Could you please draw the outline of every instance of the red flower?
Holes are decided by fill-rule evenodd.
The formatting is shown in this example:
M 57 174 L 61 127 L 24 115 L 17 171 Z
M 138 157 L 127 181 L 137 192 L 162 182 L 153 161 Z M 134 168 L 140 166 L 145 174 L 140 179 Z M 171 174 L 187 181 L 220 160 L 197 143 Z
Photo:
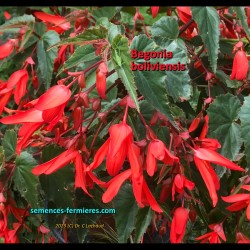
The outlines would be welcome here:
M 0 81 L 1 85 L 0 83 L 0 115 L 1 115 L 3 111 L 9 100 L 10 99 L 13 92 L 13 90 L 11 89 L 7 92 L 6 92 L 3 94 L 1 94 L 2 90 L 5 90 L 7 87 L 7 82 Z
M 218 197 L 216 191 L 217 190 L 219 190 L 220 184 L 219 179 L 214 170 L 211 166 L 210 163 L 199 159 L 200 158 L 194 157 L 194 161 L 196 166 L 199 171 L 206 186 L 209 192 L 209 194 L 212 200 L 213 206 L 215 207 L 218 201 Z
M 167 164 L 172 166 L 175 162 L 179 162 L 179 158 L 177 157 L 176 157 L 170 153 L 163 142 L 157 139 L 152 141 L 151 141 L 148 146 L 148 151 L 146 161 L 147 171 L 148 175 L 153 176 L 156 171 L 157 171 L 157 163 L 156 161 L 157 159 Z
M 195 184 L 191 181 L 190 181 L 183 175 L 177 174 L 174 179 L 172 187 L 172 201 L 174 201 L 174 198 L 175 192 L 179 192 L 177 193 L 182 194 L 184 191 L 184 187 L 185 187 L 190 190 L 192 190 L 194 188 Z
M 1 60 L 7 57 L 13 52 L 15 45 L 15 41 L 14 39 L 10 39 L 4 44 L 0 45 L 0 60 Z
M 37 238 L 35 242 L 36 243 L 38 243 L 38 238 L 40 233 L 42 233 L 42 242 L 40 243 L 44 243 L 44 236 L 50 232 L 50 229 L 44 226 L 45 225 L 40 225 L 38 228 L 38 233 Z
M 78 153 L 78 151 L 71 149 L 69 149 L 67 150 L 61 154 L 47 162 L 39 165 L 32 169 L 32 173 L 35 175 L 39 175 L 44 174 L 48 175 L 53 173 L 55 172 L 59 169 L 65 166 L 75 159 Z
M 238 244 L 243 243 L 250 243 L 250 239 L 240 232 L 237 232 L 236 237 L 237 243 L 240 243 Z
M 5 117 L 0 120 L 4 124 L 14 124 L 25 123 L 20 129 L 18 135 L 23 138 L 19 138 L 16 151 L 19 154 L 21 150 L 26 146 L 29 139 L 32 134 L 46 123 L 50 123 L 45 129 L 50 132 L 55 125 L 61 118 L 63 114 L 65 106 L 69 99 L 71 95 L 71 91 L 67 87 L 63 85 L 56 85 L 51 88 L 45 93 L 37 99 L 30 102 L 25 106 L 33 106 L 35 107 L 25 111 L 18 111 L 18 113 L 11 116 Z
M 39 19 L 46 23 L 47 27 L 49 30 L 53 30 L 60 34 L 64 32 L 69 29 L 70 29 L 70 22 L 67 22 L 66 18 L 63 17 L 59 15 L 53 15 L 42 12 L 34 12 L 34 15 Z
M 141 178 L 139 178 L 142 184 L 142 190 L 139 185 L 139 190 L 135 188 L 138 187 L 138 185 L 134 185 L 134 183 L 133 182 L 138 181 L 138 178 L 133 178 L 133 175 L 131 169 L 128 169 L 112 178 L 107 184 L 107 189 L 104 193 L 102 197 L 102 202 L 106 203 L 110 202 L 117 194 L 119 190 L 123 183 L 131 177 L 132 177 L 132 181 L 133 190 L 136 200 L 139 198 L 139 203 L 138 203 L 140 207 L 144 207 L 145 205 L 149 205 L 153 210 L 160 213 L 163 212 L 162 210 L 155 199 L 147 185 L 142 175 L 141 174 Z M 137 197 L 140 196 L 142 197 Z
M 4 11 L 4 15 L 7 20 L 11 18 L 11 16 L 9 12 L 8 11 Z
M 205 242 L 216 243 L 221 243 L 220 238 L 225 241 L 226 241 L 226 237 L 223 229 L 222 224 L 212 224 L 208 226 L 210 227 L 209 228 L 214 231 L 203 235 L 196 238 L 196 240 L 201 240 L 201 243 L 207 243 Z
M 241 210 L 246 207 L 247 207 L 246 214 L 248 220 L 250 220 L 250 194 L 246 194 L 240 193 L 242 194 L 235 194 L 225 197 L 220 197 L 226 202 L 233 203 L 235 203 L 226 208 L 228 210 L 232 212 Z M 246 190 L 250 191 L 250 185 L 245 185 L 241 186 L 241 188 Z
M 150 190 L 147 185 L 146 181 L 144 180 L 142 168 L 143 160 L 140 154 L 140 148 L 133 143 L 128 146 L 128 159 L 130 163 L 131 169 L 126 170 L 116 176 L 107 183 L 107 189 L 103 195 L 102 200 L 106 203 L 111 201 L 117 194 L 121 186 L 126 180 L 130 179 L 132 183 L 132 187 L 135 198 L 138 203 L 139 207 L 150 206 L 155 212 L 162 212 L 162 210 L 158 204 Z
M 108 71 L 108 67 L 107 67 L 106 63 L 102 62 L 103 63 L 100 63 L 96 71 L 96 85 L 97 91 L 100 97 L 103 97 L 101 98 L 106 99 L 106 79 Z
M 106 163 L 107 171 L 109 175 L 114 176 L 118 174 L 122 167 L 127 155 L 128 151 L 128 146 L 132 143 L 133 137 L 132 131 L 131 127 L 126 124 L 127 123 L 121 122 L 123 123 L 112 125 L 109 130 L 110 136 L 110 137 L 99 149 L 95 154 L 93 163 L 89 166 L 89 169 L 92 170 L 96 168 L 101 164 L 105 157 L 106 155 Z
M 230 77 L 231 80 L 235 80 L 234 79 L 238 80 L 242 80 L 246 79 L 248 70 L 248 60 L 245 52 L 241 50 L 240 50 L 236 52 L 233 63 L 232 73 Z
M 71 148 L 61 154 L 47 162 L 39 165 L 32 169 L 32 173 L 35 175 L 39 175 L 44 174 L 48 175 L 51 174 L 64 167 L 71 162 L 74 162 L 76 172 L 75 173 L 75 188 L 82 188 L 85 193 L 92 197 L 92 195 L 87 191 L 87 187 L 88 187 L 92 188 L 94 182 L 99 185 L 102 186 L 106 183 L 97 179 L 97 178 L 92 172 L 88 171 L 87 172 L 87 168 L 86 164 L 82 161 L 82 158 L 78 151 Z
M 159 10 L 159 6 L 151 6 L 152 17 L 155 18 L 157 15 Z
M 186 7 L 183 7 L 179 6 L 181 7 L 176 7 L 176 9 L 182 22 L 185 24 L 192 18 L 192 15 L 190 7 L 184 6 Z
M 181 243 L 182 240 L 185 234 L 186 226 L 188 220 L 188 216 L 189 214 L 187 209 L 182 207 L 178 207 L 174 212 L 174 215 L 172 220 L 170 234 L 170 242 L 173 243 Z

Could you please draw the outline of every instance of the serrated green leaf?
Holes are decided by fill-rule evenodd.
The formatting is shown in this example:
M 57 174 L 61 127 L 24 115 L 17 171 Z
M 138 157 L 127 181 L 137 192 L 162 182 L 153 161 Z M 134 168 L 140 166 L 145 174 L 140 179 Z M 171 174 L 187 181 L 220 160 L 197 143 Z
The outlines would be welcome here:
M 37 176 L 33 175 L 31 171 L 37 164 L 36 160 L 30 154 L 26 152 L 22 152 L 20 156 L 17 157 L 15 161 L 16 167 L 16 168 L 13 175 L 14 188 L 19 192 L 20 192 L 21 196 L 25 198 L 32 208 L 38 208 L 39 206 L 38 196 L 38 192 L 37 188 L 39 184 L 39 180 Z
M 104 17 L 108 18 L 110 20 L 114 17 L 117 11 L 116 8 L 106 7 L 101 7 L 101 8 L 94 10 L 92 14 L 93 14 L 94 18 L 97 19 Z
M 248 96 L 244 98 L 244 103 L 239 113 L 240 118 L 241 122 L 241 136 L 243 140 L 245 149 L 245 153 L 246 157 L 247 165 L 250 166 L 250 142 L 249 138 L 250 134 L 250 96 Z
M 191 7 L 192 14 L 193 18 L 197 24 L 199 29 L 200 35 L 204 43 L 208 53 L 208 56 L 213 73 L 214 72 L 216 72 L 218 55 L 219 47 L 219 39 L 220 33 L 219 29 L 220 19 L 218 14 L 215 8 L 213 7 L 205 6 L 207 7 Z
M 50 50 L 54 48 L 62 45 L 73 44 L 79 44 L 83 45 L 85 41 L 86 42 L 90 43 L 88 42 L 95 40 L 103 39 L 107 38 L 108 31 L 105 27 L 101 26 L 96 26 L 98 27 L 92 27 L 86 30 L 82 33 L 74 37 L 64 39 L 62 41 L 52 45 L 51 46 L 49 49 Z
M 51 83 L 52 75 L 54 67 L 54 61 L 56 58 L 58 49 L 54 48 L 49 51 L 47 51 L 48 48 L 56 43 L 60 41 L 59 34 L 54 31 L 48 31 L 43 35 L 41 39 L 37 44 L 37 54 L 38 62 L 37 73 L 39 80 L 41 84 L 45 85 L 46 90 L 50 87 Z
M 139 210 L 137 216 L 136 224 L 136 228 L 135 233 L 136 231 L 135 238 L 135 243 L 140 243 L 142 237 L 146 231 L 152 219 L 153 214 L 153 210 L 149 207 L 145 207 L 145 208 Z
M 168 103 L 168 99 L 166 91 L 165 84 L 166 73 L 163 71 L 134 71 L 136 85 L 144 97 L 153 107 L 166 116 L 171 123 L 175 126 L 169 107 Z M 135 49 L 139 51 L 155 51 L 157 48 L 157 46 L 153 40 L 148 38 L 146 35 L 141 35 L 135 37 L 132 42 L 130 48 Z M 142 58 L 134 61 L 136 62 L 134 63 L 143 62 Z
M 70 57 L 63 65 L 59 71 L 57 75 L 61 74 L 65 69 L 70 69 L 76 66 L 81 63 L 84 63 L 89 62 L 95 60 L 100 60 L 100 56 L 96 56 L 95 51 L 96 51 L 94 47 L 91 45 L 85 45 L 87 46 L 82 46 L 78 47 Z
M 173 98 L 175 102 L 178 101 L 189 100 L 192 93 L 192 89 L 190 83 L 190 78 L 187 67 L 186 66 L 186 70 L 182 71 L 183 70 L 177 71 L 166 71 L 166 88 L 169 95 Z M 184 41 L 180 39 L 177 39 L 172 41 L 170 40 L 166 41 L 166 42 L 163 46 L 163 42 L 161 46 L 162 49 L 166 49 L 168 51 L 172 51 L 173 55 L 173 58 L 166 60 L 165 58 L 164 63 L 167 64 L 178 65 L 179 63 L 185 65 L 187 64 L 188 57 L 187 56 L 187 49 L 186 49 Z
M 217 70 L 215 75 L 217 75 L 215 76 L 230 88 L 237 88 L 241 86 L 243 84 L 239 81 L 235 80 L 230 80 L 230 77 L 227 75 L 221 70 Z
M 72 188 L 74 181 L 74 174 L 73 170 L 71 166 L 68 165 L 60 169 L 54 173 L 49 175 L 45 175 L 43 174 L 39 176 L 40 181 L 42 189 L 44 190 L 47 196 L 48 201 L 51 201 L 59 207 L 57 208 L 63 207 L 61 208 L 68 207 L 72 207 L 72 203 L 73 197 Z M 43 162 L 46 162 L 54 158 L 58 155 L 63 152 L 63 150 L 57 146 L 54 145 L 50 145 L 46 147 L 43 150 L 42 154 Z
M 9 160 L 15 155 L 17 140 L 17 135 L 15 131 L 13 130 L 7 130 L 4 135 L 3 139 L 2 144 L 4 151 L 6 159 Z
M 126 183 L 120 189 L 118 194 L 113 201 L 114 205 L 114 207 L 117 211 L 115 215 L 114 214 L 116 225 L 118 235 L 119 243 L 127 243 L 127 241 L 130 235 L 134 229 L 135 227 L 136 215 L 138 211 L 138 207 L 132 191 L 132 187 L 131 184 Z
M 231 160 L 233 160 L 240 149 L 242 143 L 240 135 L 240 127 L 237 121 L 239 113 L 240 107 L 240 102 L 237 97 L 233 96 L 233 95 L 228 93 L 228 94 L 218 96 L 215 100 L 209 107 L 207 111 L 209 118 L 209 136 L 217 139 L 221 144 L 221 149 L 220 153 Z
M 97 19 L 96 25 L 100 25 L 105 27 L 106 29 L 107 27 L 108 33 L 108 40 L 111 44 L 113 40 L 118 34 L 122 34 L 123 35 L 125 31 L 124 32 L 124 27 L 121 25 L 116 25 L 112 23 L 107 19 L 109 18 L 104 17 Z
M 177 21 L 174 17 L 164 16 L 166 17 L 162 17 L 156 22 L 152 25 L 152 35 L 155 36 L 160 36 L 163 40 L 166 39 L 174 39 L 178 37 L 179 31 L 179 27 Z
M 121 79 L 128 93 L 134 102 L 137 109 L 139 112 L 139 106 L 137 98 L 136 87 L 134 79 L 134 76 L 130 66 L 131 66 L 132 58 L 131 60 L 128 44 L 128 39 L 119 34 L 113 39 L 111 51 L 111 59 L 114 66 L 116 70 L 118 75 Z
M 0 26 L 0 32 L 6 32 L 6 30 L 7 28 L 9 32 L 11 28 L 15 30 L 15 32 L 19 32 L 20 28 L 24 26 L 24 25 L 28 25 L 35 22 L 35 17 L 33 15 L 29 15 L 25 14 L 26 15 L 14 17 L 6 22 Z
M 243 27 L 245 32 L 246 32 L 247 36 L 250 37 L 250 33 L 248 25 L 247 17 L 245 11 L 245 7 L 241 6 L 239 7 L 233 7 L 233 8 L 235 11 L 238 18 L 240 19 L 242 27 Z

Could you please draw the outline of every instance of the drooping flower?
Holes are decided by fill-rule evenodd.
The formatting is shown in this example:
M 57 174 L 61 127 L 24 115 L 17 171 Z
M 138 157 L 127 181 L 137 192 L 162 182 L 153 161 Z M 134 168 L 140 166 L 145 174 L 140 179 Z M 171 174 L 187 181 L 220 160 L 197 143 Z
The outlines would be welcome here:
M 226 236 L 225 236 L 223 228 L 222 223 L 218 224 L 213 224 L 209 225 L 209 228 L 214 231 L 205 234 L 196 238 L 197 241 L 201 240 L 201 243 L 207 243 L 205 242 L 216 243 L 221 243 L 221 238 L 224 241 L 226 241 Z
M 189 214 L 187 209 L 183 207 L 179 207 L 174 211 L 174 215 L 171 223 L 170 236 L 170 242 L 173 243 L 181 243 L 185 234 L 186 226 L 188 219 Z
M 64 33 L 66 30 L 70 29 L 70 22 L 67 22 L 66 18 L 63 17 L 59 15 L 55 15 L 49 14 L 42 12 L 34 12 L 34 15 L 39 19 L 46 23 L 48 29 L 51 30 L 53 30 L 60 34 Z
M 23 111 L 19 110 L 16 114 L 2 118 L 0 121 L 4 124 L 24 124 L 20 129 L 19 135 L 23 138 L 19 138 L 17 146 L 17 153 L 19 154 L 20 152 L 25 146 L 31 135 L 45 124 L 48 123 L 48 126 L 44 129 L 50 132 L 57 122 L 61 119 L 66 105 L 71 95 L 71 91 L 67 87 L 63 85 L 56 85 L 51 88 L 37 99 L 32 101 L 25 105 L 30 106 L 35 106 L 28 110 Z
M 119 173 L 122 167 L 127 155 L 128 150 L 128 146 L 132 143 L 133 137 L 132 131 L 131 127 L 126 124 L 125 122 L 121 122 L 120 124 L 116 124 L 111 126 L 109 130 L 110 137 L 99 149 L 96 153 L 93 161 L 91 165 L 90 163 L 89 169 L 92 170 L 96 168 L 101 164 L 105 157 L 106 157 L 106 163 L 107 171 L 109 175 L 114 176 Z
M 83 191 L 91 197 L 93 196 L 87 191 L 87 187 L 93 188 L 93 184 L 95 183 L 101 186 L 102 186 L 106 183 L 99 180 L 98 180 L 94 173 L 90 172 L 92 171 L 87 170 L 87 166 L 82 160 L 82 158 L 78 151 L 73 148 L 69 148 L 69 149 L 65 151 L 61 154 L 57 156 L 49 161 L 39 165 L 32 169 L 32 173 L 35 175 L 39 175 L 44 174 L 49 175 L 64 167 L 71 162 L 73 162 L 75 166 L 75 188 L 82 188 Z
M 174 179 L 172 187 L 172 201 L 174 201 L 175 192 L 180 193 L 178 194 L 182 194 L 184 191 L 185 186 L 187 189 L 192 190 L 194 188 L 195 184 L 191 181 L 188 180 L 184 175 L 178 174 L 177 174 Z
M 15 43 L 16 43 L 14 39 L 9 39 L 7 42 L 1 45 L 0 46 L 0 60 L 1 60 L 9 56 L 13 51 L 15 47 Z
M 150 142 L 148 146 L 148 149 L 146 161 L 146 166 L 148 175 L 153 176 L 154 174 L 157 170 L 157 159 L 168 165 L 172 166 L 175 162 L 179 162 L 179 158 L 171 154 L 164 144 L 161 140 L 155 139 Z
M 38 229 L 38 233 L 37 238 L 35 242 L 38 243 L 38 239 L 40 232 L 42 235 L 42 243 L 44 243 L 45 238 L 44 240 L 46 233 L 47 235 L 50 231 L 50 229 L 41 224 L 38 228 L 37 231 Z
M 106 185 L 107 189 L 103 195 L 102 199 L 104 203 L 110 202 L 117 194 L 119 190 L 122 185 L 126 180 L 130 180 L 132 184 L 133 193 L 137 202 L 140 207 L 149 206 L 155 211 L 161 213 L 162 210 L 150 190 L 143 176 L 142 166 L 143 164 L 143 160 L 140 154 L 140 148 L 133 143 L 128 146 L 128 161 L 129 159 L 131 169 L 126 170 L 112 178 Z
M 224 166 L 229 169 L 239 171 L 245 171 L 244 169 L 232 162 L 215 151 L 211 150 L 212 149 L 201 148 L 197 148 L 194 152 L 194 160 L 195 164 L 199 171 L 208 189 L 211 198 L 213 202 L 213 206 L 215 207 L 217 203 L 218 199 L 216 191 L 217 190 L 219 189 L 220 185 L 218 177 L 210 164 L 210 162 L 216 164 L 223 166 Z
M 237 211 L 239 211 L 247 207 L 246 212 L 246 216 L 249 221 L 250 219 L 250 193 L 246 194 L 247 193 L 242 193 L 238 194 L 234 194 L 229 196 L 223 197 L 224 196 L 220 197 L 226 202 L 231 203 L 235 203 L 226 208 L 228 210 L 232 212 Z M 240 187 L 245 190 L 250 191 L 250 185 L 244 185 Z
M 159 10 L 159 6 L 151 6 L 152 17 L 155 18 L 157 15 Z
M 142 178 L 134 178 L 132 174 L 132 170 L 128 169 L 117 175 L 110 180 L 107 184 L 107 189 L 104 193 L 102 197 L 102 202 L 106 203 L 110 202 L 117 194 L 120 188 L 125 181 L 131 178 L 132 182 L 133 190 L 135 197 L 140 207 L 149 206 L 155 211 L 160 213 L 164 211 L 160 208 L 160 207 L 155 199 L 142 175 L 140 177 Z M 141 180 L 142 186 L 140 185 L 133 184 L 133 182 L 137 182 L 138 180 L 139 179 Z M 138 189 L 136 188 L 139 187 Z M 139 198 L 139 203 L 138 201 Z
M 96 71 L 96 88 L 99 95 L 101 97 L 104 99 L 106 99 L 106 79 L 108 71 L 108 67 L 107 67 L 106 63 L 102 62 L 103 63 L 100 63 Z
M 232 73 L 230 77 L 231 80 L 242 80 L 246 79 L 248 71 L 248 60 L 246 54 L 243 50 L 240 50 L 236 52 L 233 63 Z

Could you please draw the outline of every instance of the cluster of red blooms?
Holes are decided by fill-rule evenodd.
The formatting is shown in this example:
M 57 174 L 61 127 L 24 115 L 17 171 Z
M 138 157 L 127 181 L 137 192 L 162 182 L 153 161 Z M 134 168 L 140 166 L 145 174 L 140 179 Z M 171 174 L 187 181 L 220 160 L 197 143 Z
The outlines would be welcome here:
M 66 148 L 64 152 L 51 160 L 35 167 L 31 172 L 35 175 L 50 175 L 73 161 L 75 168 L 75 188 L 81 188 L 88 195 L 93 197 L 89 190 L 93 188 L 95 183 L 105 190 L 102 197 L 104 204 L 112 201 L 125 181 L 130 181 L 135 199 L 140 207 L 150 206 L 156 213 L 164 213 L 147 182 L 147 179 L 154 176 L 159 170 L 161 161 L 161 168 L 170 167 L 174 170 L 162 183 L 162 187 L 159 199 L 161 203 L 165 202 L 171 193 L 173 202 L 177 198 L 183 204 L 174 209 L 170 233 L 170 243 L 179 243 L 183 240 L 191 208 L 185 203 L 185 199 L 190 199 L 185 189 L 191 190 L 195 189 L 195 184 L 185 176 L 185 172 L 179 157 L 178 149 L 185 147 L 187 154 L 192 155 L 192 160 L 197 168 L 209 192 L 213 207 L 217 205 L 218 199 L 217 191 L 220 187 L 220 181 L 211 163 L 220 165 L 232 170 L 245 172 L 245 170 L 221 155 L 217 151 L 221 146 L 218 140 L 206 137 L 208 129 L 208 116 L 195 118 L 188 130 L 178 134 L 173 131 L 172 135 L 176 140 L 173 152 L 171 150 L 173 145 L 168 149 L 163 141 L 159 140 L 150 128 L 145 124 L 147 132 L 147 140 L 135 141 L 132 128 L 127 124 L 128 108 L 134 108 L 133 102 L 128 96 L 120 104 L 126 106 L 122 121 L 118 124 L 112 124 L 109 129 L 109 137 L 95 153 L 92 161 L 90 162 L 91 151 L 85 147 L 86 128 L 82 126 L 83 115 L 82 106 L 89 107 L 88 92 L 81 92 L 73 98 L 70 88 L 77 79 L 81 91 L 86 87 L 84 72 L 68 72 L 69 76 L 75 79 L 67 86 L 63 84 L 70 78 L 59 80 L 57 85 L 52 87 L 35 100 L 25 102 L 22 98 L 26 95 L 29 76 L 27 69 L 28 65 L 33 69 L 33 60 L 29 58 L 21 69 L 13 73 L 6 82 L 1 81 L 0 90 L 0 114 L 4 111 L 12 115 L 1 118 L 0 122 L 4 124 L 21 124 L 18 133 L 17 154 L 30 145 L 40 145 L 34 143 L 36 131 L 54 132 L 56 140 L 49 140 Z M 22 227 L 30 230 L 23 221 L 28 214 L 27 210 L 18 208 L 11 204 L 7 204 L 1 192 L 0 201 L 0 237 L 4 237 L 6 243 L 11 242 L 17 242 L 16 232 Z M 243 49 L 243 43 L 239 42 L 234 49 L 235 56 L 234 58 L 231 79 L 245 80 L 248 72 L 248 60 Z M 43 21 L 49 30 L 54 30 L 60 35 L 71 27 L 64 17 L 47 14 L 40 12 L 34 12 L 35 17 Z M 250 194 L 243 193 L 221 198 L 226 202 L 236 202 L 227 208 L 230 212 L 237 211 L 247 207 L 246 214 L 250 221 Z M 106 80 L 108 73 L 107 60 L 103 59 L 97 66 L 95 85 L 100 98 L 106 99 Z M 227 241 L 224 233 L 222 223 L 208 225 L 212 231 L 195 239 L 203 242 L 218 243 L 222 240 Z M 64 139 L 60 136 L 67 131 L 68 119 L 64 113 L 66 107 L 70 100 L 76 98 L 72 106 L 73 128 L 79 133 L 71 139 Z M 0 46 L 0 60 L 8 57 L 18 46 L 18 39 L 10 39 L 4 44 Z M 183 25 L 187 24 L 192 18 L 190 7 L 178 7 L 176 8 Z M 58 57 L 55 62 L 55 69 L 66 60 L 66 51 L 69 48 L 71 54 L 74 48 L 69 45 L 63 45 L 58 52 Z M 111 179 L 107 183 L 99 179 L 95 172 L 105 160 L 106 170 Z M 83 31 L 88 25 L 87 19 L 78 18 L 75 22 L 75 31 L 71 36 Z M 193 21 L 183 35 L 188 38 L 194 36 L 197 26 Z M 19 222 L 13 224 L 13 229 L 7 229 L 7 218 L 10 211 Z M 192 138 L 190 134 L 199 126 L 202 117 L 205 121 L 199 137 Z M 19 106 L 17 110 L 12 110 L 5 108 L 13 93 L 15 102 Z M 250 240 L 241 233 L 237 232 L 238 242 L 249 242 Z M 41 225 L 37 233 L 42 233 L 44 242 L 44 234 L 49 234 L 49 229 Z M 153 19 L 157 16 L 160 7 L 151 7 Z M 231 26 L 226 22 L 227 34 L 234 36 Z M 94 44 L 99 54 L 104 44 Z M 141 14 L 137 11 L 134 20 L 143 20 Z M 167 120 L 158 113 L 158 119 L 169 125 Z M 243 185 L 242 189 L 250 191 L 250 185 Z M 125 161 L 129 162 L 129 167 L 125 168 Z M 100 102 L 94 100 L 96 104 L 98 109 Z M 35 73 L 32 73 L 32 79 L 36 78 Z M 192 140 L 192 147 L 187 141 Z

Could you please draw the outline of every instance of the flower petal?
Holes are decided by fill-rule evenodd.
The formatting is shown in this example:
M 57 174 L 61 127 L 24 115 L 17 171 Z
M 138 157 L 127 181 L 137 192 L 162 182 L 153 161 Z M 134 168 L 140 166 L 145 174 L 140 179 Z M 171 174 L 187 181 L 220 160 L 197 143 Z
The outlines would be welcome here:
M 32 173 L 35 175 L 45 174 L 47 175 L 51 174 L 66 165 L 77 156 L 78 152 L 79 151 L 66 150 L 66 151 L 56 157 L 45 163 L 39 165 L 32 169 Z
M 126 145 L 130 145 L 128 144 L 132 143 L 132 131 L 131 127 L 126 124 L 122 122 L 123 123 L 113 125 L 109 128 L 110 138 L 111 139 L 110 146 L 108 154 L 111 157 L 115 156 L 120 149 Z
M 16 150 L 16 152 L 19 156 L 20 154 L 22 149 L 26 147 L 28 143 L 28 141 L 33 133 L 39 129 L 43 124 L 44 123 L 26 123 L 19 129 L 18 134 L 18 136 L 22 138 L 18 140 Z
M 105 157 L 107 154 L 109 148 L 110 142 L 110 137 L 98 150 L 95 154 L 94 159 L 93 161 L 87 169 L 89 170 L 93 170 L 97 168 L 103 161 Z
M 61 85 L 58 85 L 51 87 L 49 90 L 42 95 L 40 96 L 38 101 L 35 105 L 35 108 L 39 110 L 44 110 L 53 108 L 61 105 L 64 104 L 68 101 L 71 96 L 71 92 L 67 86 Z
M 249 191 L 250 191 L 250 185 L 244 185 L 242 186 L 241 187 L 241 188 L 246 190 Z
M 233 204 L 227 207 L 227 211 L 228 210 L 232 212 L 238 211 L 243 209 L 243 208 L 247 207 L 248 203 L 248 201 L 239 201 L 237 202 L 236 202 Z
M 131 170 L 129 169 L 119 174 L 112 179 L 111 180 L 108 184 L 108 188 L 107 189 L 104 193 L 102 197 L 102 201 L 105 203 L 107 203 L 111 201 L 117 194 L 121 186 L 131 175 Z
M 241 201 L 248 200 L 250 199 L 250 194 L 235 194 L 233 195 L 228 196 L 224 197 L 226 196 L 221 196 L 222 200 L 226 202 L 230 202 L 229 203 Z
M 34 109 L 32 109 L 22 112 L 16 114 L 11 116 L 5 117 L 1 119 L 0 120 L 3 124 L 16 124 L 30 122 L 36 123 L 37 122 L 44 122 L 43 118 L 42 117 L 42 111 Z
M 250 221 L 250 203 L 249 201 L 246 211 L 246 216 L 249 221 Z
M 245 172 L 245 170 L 239 166 L 229 160 L 218 153 L 209 149 L 201 148 L 197 148 L 199 149 L 194 150 L 194 154 L 197 158 L 210 162 L 220 165 L 224 166 L 232 170 L 235 170 Z
M 213 204 L 214 208 L 215 207 L 218 201 L 218 197 L 216 191 L 215 185 L 213 179 L 210 174 L 206 165 L 206 162 L 202 160 L 201 160 L 195 156 L 194 155 L 194 160 L 195 164 L 199 171 L 202 177 L 209 192 L 209 194 L 212 200 Z
M 157 212 L 162 213 L 163 211 L 160 207 L 156 200 L 155 199 L 155 198 L 151 192 L 145 180 L 143 178 L 143 192 L 146 197 L 149 204 L 152 209 Z
M 74 161 L 75 165 L 75 188 L 82 188 L 84 192 L 90 196 L 91 197 L 93 197 L 87 190 L 86 178 L 85 177 L 86 173 L 84 172 L 86 168 L 86 164 L 84 163 L 83 163 L 81 155 L 78 153 Z
M 13 52 L 14 48 L 14 43 L 10 40 L 9 40 L 4 44 L 0 45 L 0 60 L 1 60 L 7 57 Z

